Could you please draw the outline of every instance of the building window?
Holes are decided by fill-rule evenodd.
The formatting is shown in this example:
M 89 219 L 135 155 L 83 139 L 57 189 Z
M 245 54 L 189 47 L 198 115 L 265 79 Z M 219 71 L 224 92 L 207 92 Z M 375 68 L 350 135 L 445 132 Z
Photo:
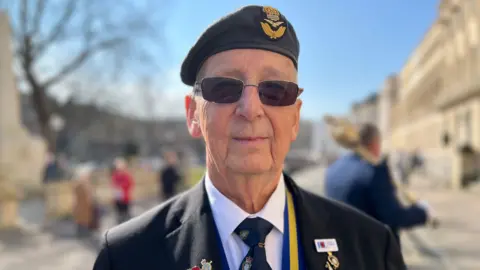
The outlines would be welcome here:
M 471 112 L 469 109 L 465 114 L 464 116 L 465 136 L 465 143 L 471 145 L 472 143 L 472 138 L 473 136 L 472 131 Z
M 458 146 L 462 145 L 464 142 L 464 135 L 462 121 L 462 115 L 459 113 L 457 113 L 455 119 L 455 139 Z

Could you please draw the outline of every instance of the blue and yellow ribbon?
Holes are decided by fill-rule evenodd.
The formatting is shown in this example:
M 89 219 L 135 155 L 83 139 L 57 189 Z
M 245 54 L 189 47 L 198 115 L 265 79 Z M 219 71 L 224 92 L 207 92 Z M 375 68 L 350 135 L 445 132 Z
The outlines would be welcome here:
M 286 196 L 286 204 L 284 216 L 284 230 L 282 258 L 282 270 L 305 270 L 304 264 L 303 255 L 301 251 L 301 245 L 299 245 L 300 241 L 298 232 L 296 215 L 295 210 L 293 197 L 291 193 L 287 189 Z

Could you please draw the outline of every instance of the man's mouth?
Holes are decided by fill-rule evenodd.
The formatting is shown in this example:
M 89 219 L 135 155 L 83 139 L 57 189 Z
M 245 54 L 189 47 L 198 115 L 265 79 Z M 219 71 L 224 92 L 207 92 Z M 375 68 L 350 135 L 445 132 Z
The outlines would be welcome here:
M 253 137 L 247 136 L 249 137 L 234 137 L 233 139 L 240 142 L 259 142 L 267 139 L 268 137 L 255 136 Z

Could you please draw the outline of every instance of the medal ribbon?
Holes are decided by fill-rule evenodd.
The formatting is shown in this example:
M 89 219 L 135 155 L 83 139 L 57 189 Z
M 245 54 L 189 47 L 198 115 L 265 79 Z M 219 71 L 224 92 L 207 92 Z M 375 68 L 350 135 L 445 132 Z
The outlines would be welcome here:
M 282 261 L 282 270 L 303 270 L 305 269 L 303 257 L 303 252 L 300 250 L 302 249 L 300 244 L 299 236 L 297 232 L 297 224 L 294 203 L 293 197 L 291 193 L 287 189 L 286 196 L 286 203 L 284 215 L 284 234 L 283 238 Z

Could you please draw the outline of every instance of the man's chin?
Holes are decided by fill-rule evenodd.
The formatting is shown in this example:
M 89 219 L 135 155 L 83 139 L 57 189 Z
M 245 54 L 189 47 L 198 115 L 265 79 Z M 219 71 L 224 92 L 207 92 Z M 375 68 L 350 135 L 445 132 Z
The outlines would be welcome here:
M 227 163 L 227 167 L 232 171 L 242 174 L 261 174 L 266 173 L 270 171 L 272 167 L 270 162 L 266 162 L 264 159 L 263 162 L 255 162 L 255 160 L 249 160 L 241 159 L 239 160 L 231 160 Z

